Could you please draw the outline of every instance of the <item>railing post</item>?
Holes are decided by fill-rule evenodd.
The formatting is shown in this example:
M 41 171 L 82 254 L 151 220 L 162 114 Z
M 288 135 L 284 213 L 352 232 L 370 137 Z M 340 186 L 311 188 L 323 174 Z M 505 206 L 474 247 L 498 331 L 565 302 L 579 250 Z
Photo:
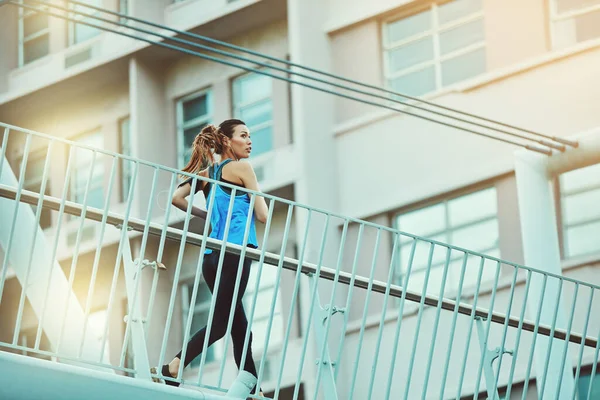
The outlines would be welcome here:
M 487 347 L 487 339 L 485 334 L 485 330 L 483 326 L 482 318 L 478 316 L 475 317 L 477 332 L 482 354 L 484 354 L 483 365 L 484 378 L 486 382 L 486 387 L 488 395 L 488 400 L 499 400 L 499 396 L 495 386 L 496 381 L 493 369 L 493 363 L 497 358 L 501 357 L 505 354 L 513 354 L 513 352 L 509 350 L 503 350 L 499 347 L 493 350 L 489 350 Z
M 311 288 L 317 296 L 314 303 L 313 320 L 314 332 L 317 348 L 321 349 L 324 343 L 326 336 L 325 326 L 328 318 L 331 318 L 337 312 L 344 312 L 343 308 L 339 310 L 331 305 L 324 308 L 321 305 L 318 289 L 314 291 L 314 287 L 318 284 L 318 278 L 312 274 L 308 275 Z M 321 372 L 321 377 L 323 386 L 325 400 L 337 400 L 338 398 L 335 380 L 335 366 L 330 356 L 328 344 L 325 344 L 325 350 L 323 359 L 317 359 L 315 364 L 324 363 Z
M 143 265 L 140 259 L 137 263 L 133 261 L 130 246 L 129 238 L 125 236 L 123 244 L 123 260 L 126 288 L 128 303 L 128 314 L 125 318 L 125 323 L 130 324 L 133 355 L 135 373 L 136 377 L 151 380 L 150 366 L 147 349 L 145 330 L 145 322 L 141 310 L 140 301 L 133 302 L 134 298 L 140 296 L 135 296 L 136 280 L 141 278 L 141 273 Z M 117 227 L 121 229 L 125 229 L 121 226 Z

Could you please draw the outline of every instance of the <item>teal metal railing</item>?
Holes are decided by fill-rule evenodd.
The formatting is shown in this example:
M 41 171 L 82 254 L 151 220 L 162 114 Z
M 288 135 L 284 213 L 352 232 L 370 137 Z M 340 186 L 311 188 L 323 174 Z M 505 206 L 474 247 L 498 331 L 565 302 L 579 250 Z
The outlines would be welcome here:
M 170 206 L 163 213 L 154 206 L 165 188 L 169 199 L 176 188 L 178 170 L 1 123 L 3 132 L 0 169 L 0 242 L 4 251 L 0 281 L 1 305 L 17 312 L 10 340 L 0 342 L 2 349 L 52 357 L 149 379 L 151 366 L 170 362 L 171 351 L 187 341 L 193 332 L 194 305 L 199 297 L 204 249 L 220 250 L 218 282 L 226 251 L 257 262 L 245 342 L 249 340 L 255 313 L 264 303 L 258 301 L 261 278 L 268 269 L 276 269 L 272 291 L 268 293 L 269 315 L 261 347 L 257 384 L 277 398 L 285 386 L 293 386 L 293 397 L 336 399 L 369 398 L 438 399 L 474 397 L 485 391 L 490 399 L 527 397 L 534 384 L 540 398 L 592 399 L 599 350 L 600 322 L 591 317 L 599 312 L 598 286 L 565 276 L 559 276 L 382 226 L 268 195 L 201 178 L 251 196 L 251 207 L 259 194 L 269 202 L 269 216 L 261 234 L 261 247 L 254 249 L 208 238 L 208 224 L 204 224 L 201 234 L 193 231 L 190 200 L 185 217 L 174 217 Z M 206 344 L 198 366 L 186 371 L 180 366 L 178 381 L 225 394 L 235 378 L 226 355 L 234 310 L 230 309 L 222 357 L 210 362 Z M 133 163 L 132 183 L 119 212 L 113 212 L 115 195 L 112 191 L 122 162 Z M 179 284 L 185 268 L 189 268 L 190 248 L 196 260 L 192 265 L 193 282 L 188 315 L 178 316 Z M 27 190 L 27 175 L 34 170 L 28 158 L 35 148 L 43 148 L 44 158 L 40 190 Z M 107 173 L 102 208 L 89 206 L 91 182 L 99 163 Z M 18 343 L 25 313 L 26 298 L 37 320 L 36 341 L 25 345 Z M 91 337 L 90 314 L 98 301 L 106 306 L 107 316 L 100 337 Z M 17 300 L 6 297 L 9 265 L 22 289 Z M 117 305 L 123 296 L 127 301 L 124 331 L 115 333 L 110 322 L 122 317 Z M 533 365 L 534 352 L 561 357 L 561 365 Z M 48 177 L 64 179 L 60 197 L 45 195 Z M 83 172 L 84 194 L 81 202 L 71 201 L 72 183 Z M 55 224 L 44 232 L 39 227 L 42 210 L 51 210 Z M 57 148 L 68 148 L 65 173 L 56 170 Z M 556 382 L 544 379 L 551 367 L 573 371 Z M 530 300 L 531 284 L 541 285 L 545 294 L 538 305 Z M 282 330 L 273 329 L 278 302 L 283 314 Z M 102 356 L 115 340 L 121 350 L 107 359 Z M 553 308 L 553 321 L 540 320 L 542 308 Z M 90 239 L 83 239 L 85 227 L 93 223 L 97 233 Z M 86 153 L 85 171 L 76 171 L 82 158 L 73 159 L 75 153 Z M 94 251 L 91 266 L 82 264 L 83 252 Z M 413 274 L 412 267 L 425 261 L 429 268 Z M 47 336 L 52 348 L 40 348 L 42 333 Z M 81 272 L 89 275 L 88 287 L 76 279 Z M 214 314 L 216 296 L 212 296 L 207 320 Z M 402 270 L 403 284 L 394 280 L 399 263 Z M 22 148 L 21 162 L 7 157 Z M 430 268 L 440 256 L 444 261 L 444 268 Z M 180 334 L 174 327 L 179 319 L 186 322 Z M 65 244 L 69 231 L 76 234 L 74 243 Z M 275 236 L 277 240 L 276 250 L 266 251 Z M 241 276 L 238 272 L 234 291 L 239 292 Z M 589 385 L 581 385 L 583 375 L 590 376 Z M 279 295 L 284 293 L 287 300 L 284 310 Z M 410 252 L 401 263 L 400 252 Z M 294 257 L 285 257 L 296 246 Z M 107 229 L 108 225 L 117 226 L 119 231 Z M 248 223 L 243 242 L 248 240 Z M 526 312 L 538 318 L 526 319 Z M 35 205 L 35 212 L 24 204 Z

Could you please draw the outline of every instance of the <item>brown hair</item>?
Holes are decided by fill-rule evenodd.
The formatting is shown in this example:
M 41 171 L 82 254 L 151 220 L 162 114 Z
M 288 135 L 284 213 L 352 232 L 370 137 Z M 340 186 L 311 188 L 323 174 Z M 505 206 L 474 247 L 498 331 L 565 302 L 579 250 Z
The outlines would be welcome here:
M 186 166 L 181 170 L 185 172 L 197 173 L 207 168 L 214 163 L 213 153 L 221 155 L 225 152 L 227 144 L 227 138 L 233 138 L 234 128 L 240 125 L 245 125 L 244 122 L 238 119 L 229 119 L 222 122 L 218 127 L 212 124 L 205 126 L 195 138 L 192 147 L 192 154 L 190 159 Z

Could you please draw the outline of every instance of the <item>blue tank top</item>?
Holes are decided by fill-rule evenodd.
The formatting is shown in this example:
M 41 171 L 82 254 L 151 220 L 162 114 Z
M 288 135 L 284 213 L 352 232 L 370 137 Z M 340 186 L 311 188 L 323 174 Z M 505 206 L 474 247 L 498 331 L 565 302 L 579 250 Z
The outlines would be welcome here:
M 247 245 L 256 249 L 258 245 L 255 224 L 254 210 L 250 210 L 250 199 L 247 193 L 243 192 L 237 192 L 233 201 L 232 215 L 227 240 L 228 243 L 243 245 L 243 241 L 247 223 L 248 213 L 252 212 L 250 223 Z M 224 236 L 231 196 L 231 191 L 227 188 L 217 185 L 211 184 L 209 194 L 207 198 L 207 210 L 210 206 L 209 203 L 213 190 L 215 191 L 214 198 L 214 202 L 210 221 L 211 225 L 211 232 L 209 236 L 211 238 L 223 240 Z M 219 164 L 215 164 L 212 170 L 211 178 L 217 181 L 221 181 L 222 170 L 225 165 L 233 160 L 227 159 Z M 211 254 L 213 249 L 206 249 L 205 254 Z

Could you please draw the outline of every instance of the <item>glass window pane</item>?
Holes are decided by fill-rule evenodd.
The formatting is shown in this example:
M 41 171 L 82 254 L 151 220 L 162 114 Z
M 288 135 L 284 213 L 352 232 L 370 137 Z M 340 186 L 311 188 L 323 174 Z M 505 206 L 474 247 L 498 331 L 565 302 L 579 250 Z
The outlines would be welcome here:
M 563 193 L 567 192 L 576 191 L 594 185 L 600 184 L 600 163 L 592 166 L 571 171 L 561 175 L 560 180 L 561 190 Z
M 434 91 L 436 87 L 435 71 L 433 66 L 401 76 L 390 81 L 391 90 L 411 96 L 420 96 Z
M 250 129 L 255 126 L 261 124 L 272 121 L 272 102 L 270 98 L 260 102 L 240 109 L 239 116 L 246 124 Z M 251 136 L 254 134 L 251 132 Z
M 120 121 L 119 131 L 120 135 L 120 146 L 121 146 L 120 150 L 121 154 L 127 155 L 131 155 L 130 121 L 130 118 L 125 118 Z
M 206 116 L 208 113 L 208 98 L 207 94 L 203 94 L 203 95 L 183 103 L 183 116 L 184 122 L 200 117 Z
M 247 74 L 235 79 L 234 84 L 234 102 L 237 107 L 262 99 L 271 97 L 272 87 L 271 78 L 258 74 Z
M 564 197 L 562 201 L 564 214 L 564 223 L 568 225 L 600 218 L 600 188 L 598 189 Z
M 48 28 L 48 16 L 41 13 L 35 13 L 28 16 L 24 17 L 23 22 L 24 36 L 25 38 L 44 29 Z
M 251 135 L 252 141 L 252 155 L 257 156 L 265 153 L 273 149 L 273 140 L 272 127 L 268 125 L 267 127 L 257 130 L 252 131 Z
M 566 240 L 567 246 L 566 250 L 567 256 L 571 257 L 593 253 L 600 251 L 600 222 L 568 228 L 566 230 Z
M 396 222 L 397 229 L 406 232 L 421 236 L 427 237 L 432 234 L 446 230 L 446 224 L 445 205 L 441 203 L 435 205 L 409 212 L 398 216 Z
M 185 130 L 184 131 L 184 145 L 185 149 L 190 149 L 196 137 L 207 124 L 208 123 L 201 123 L 201 124 L 191 127 Z
M 24 63 L 28 63 L 43 57 L 49 54 L 49 38 L 48 34 L 44 34 L 44 35 L 28 41 L 23 44 L 23 59 Z
M 411 66 L 432 60 L 434 56 L 433 45 L 433 41 L 432 37 L 427 37 L 417 41 L 407 44 L 389 51 L 388 55 L 389 57 L 389 69 L 390 73 L 398 72 Z
M 558 12 L 563 12 L 573 10 L 581 9 L 586 7 L 600 4 L 600 0 L 551 0 L 556 1 L 557 5 Z
M 482 4 L 482 0 L 456 0 L 444 4 L 439 6 L 438 10 L 439 14 L 439 23 L 444 24 L 480 11 L 483 9 Z
M 441 66 L 442 72 L 442 85 L 446 86 L 478 75 L 486 71 L 486 54 L 485 49 L 478 49 L 478 50 L 459 56 L 443 62 Z
M 431 29 L 432 21 L 431 10 L 429 10 L 424 12 L 405 18 L 387 24 L 387 37 L 388 43 L 391 43 L 404 40 L 410 37 Z
M 493 220 L 477 224 L 451 232 L 451 243 L 456 246 L 475 251 L 483 251 L 490 248 L 498 247 L 499 234 L 498 221 L 495 219 Z
M 476 43 L 482 42 L 485 39 L 484 34 L 484 29 L 483 18 L 445 31 L 440 33 L 440 46 L 441 56 Z
M 412 271 L 416 271 L 427 268 L 429 261 L 429 256 L 431 249 L 431 243 L 419 239 L 416 246 L 413 261 Z M 400 270 L 406 272 L 408 268 L 410 257 L 411 248 L 412 244 L 408 244 L 401 247 L 400 252 Z M 435 245 L 434 247 L 431 264 L 438 264 L 444 262 L 446 257 L 447 251 L 446 247 Z M 431 237 L 431 240 L 442 242 L 447 242 L 447 238 L 446 234 Z
M 495 188 L 489 188 L 451 200 L 448 205 L 450 226 L 456 226 L 481 219 L 486 217 L 495 216 L 497 212 L 497 197 Z

